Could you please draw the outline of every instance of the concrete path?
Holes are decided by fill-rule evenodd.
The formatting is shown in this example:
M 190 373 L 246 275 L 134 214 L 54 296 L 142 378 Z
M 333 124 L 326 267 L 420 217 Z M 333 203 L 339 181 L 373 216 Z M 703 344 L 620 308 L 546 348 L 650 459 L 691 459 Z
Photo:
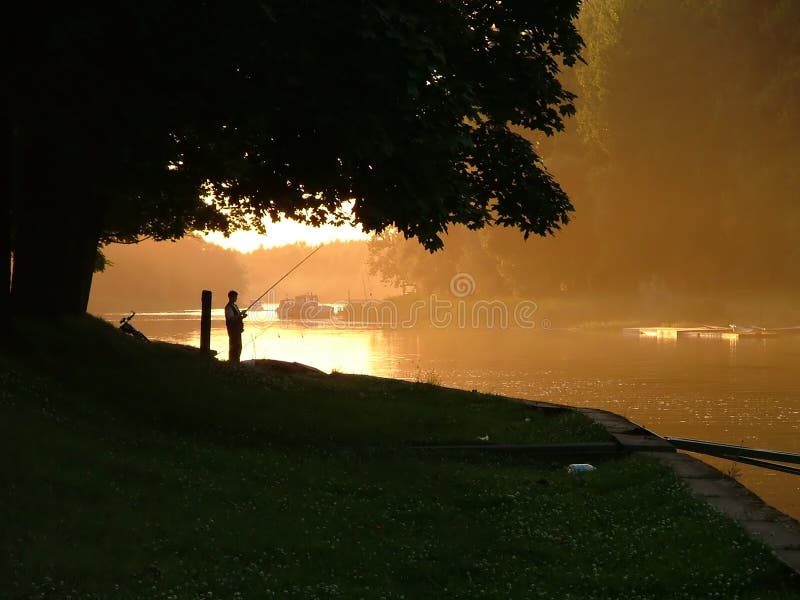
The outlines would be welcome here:
M 764 543 L 776 557 L 800 575 L 800 523 L 765 503 L 761 498 L 735 480 L 708 464 L 688 454 L 678 452 L 663 438 L 619 415 L 603 410 L 578 408 L 577 410 L 604 427 L 621 446 L 654 458 L 669 466 L 688 487 L 694 495 L 737 522 L 754 538 Z

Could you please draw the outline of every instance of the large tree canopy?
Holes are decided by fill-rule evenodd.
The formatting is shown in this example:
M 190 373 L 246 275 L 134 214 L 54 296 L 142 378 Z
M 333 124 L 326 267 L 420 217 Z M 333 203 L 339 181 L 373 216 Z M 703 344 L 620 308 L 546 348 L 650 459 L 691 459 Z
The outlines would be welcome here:
M 573 95 L 558 82 L 559 67 L 578 61 L 582 42 L 574 26 L 580 0 L 429 1 L 355 0 L 265 2 L 118 2 L 101 10 L 81 4 L 49 8 L 45 15 L 32 4 L 11 28 L 5 129 L 13 160 L 6 161 L 9 224 L 0 233 L 15 251 L 11 306 L 24 311 L 43 295 L 59 294 L 64 312 L 84 312 L 98 243 L 144 235 L 173 240 L 192 230 L 257 228 L 265 215 L 318 223 L 326 219 L 345 219 L 341 204 L 353 200 L 352 218 L 370 231 L 392 226 L 432 250 L 441 246 L 440 234 L 456 222 L 476 229 L 492 222 L 520 229 L 525 236 L 551 233 L 567 220 L 572 204 L 544 167 L 520 128 L 552 134 L 573 111 Z
M 568 192 L 578 212 L 570 227 L 555 239 L 537 239 L 525 244 L 509 231 L 490 227 L 474 234 L 452 227 L 444 249 L 434 259 L 396 235 L 377 236 L 372 245 L 374 267 L 390 281 L 414 281 L 424 292 L 447 290 L 452 274 L 465 270 L 475 277 L 481 294 L 514 294 L 536 299 L 573 292 L 597 294 L 596 300 L 615 298 L 621 293 L 642 299 L 642 306 L 675 309 L 666 319 L 685 320 L 694 307 L 709 320 L 726 318 L 722 311 L 732 298 L 746 298 L 756 309 L 753 320 L 767 319 L 769 303 L 780 308 L 784 294 L 800 292 L 798 234 L 800 230 L 800 28 L 800 3 L 777 0 L 691 0 L 584 0 L 578 22 L 587 63 L 569 71 L 564 82 L 578 93 L 578 113 L 563 134 L 544 140 L 536 146 L 546 165 Z

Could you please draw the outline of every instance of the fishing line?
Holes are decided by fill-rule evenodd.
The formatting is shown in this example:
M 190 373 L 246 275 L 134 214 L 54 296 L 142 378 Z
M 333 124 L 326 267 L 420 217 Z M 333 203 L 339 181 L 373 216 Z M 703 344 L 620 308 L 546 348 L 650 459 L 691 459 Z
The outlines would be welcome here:
M 277 320 L 268 323 L 265 327 L 261 328 L 258 334 L 255 335 L 251 335 L 248 344 L 252 345 L 254 356 L 255 354 L 255 341 L 262 335 L 275 325 L 281 322 Z M 229 349 L 225 349 L 219 352 L 218 352 L 217 356 L 224 355 L 229 353 Z M 305 337 L 301 333 L 301 338 Z M 277 336 L 280 337 L 280 335 Z
M 254 336 L 251 333 L 248 345 L 252 345 L 254 354 L 255 354 L 255 340 L 257 339 L 273 326 L 279 322 L 277 321 L 273 321 L 261 329 L 259 333 Z M 225 349 L 218 352 L 217 356 L 229 354 L 229 349 Z
M 250 308 L 258 302 L 262 298 L 273 289 L 284 279 L 289 275 L 307 260 L 320 249 L 322 248 L 324 244 L 321 244 L 311 252 L 295 265 L 273 284 L 260 296 L 249 305 L 245 310 L 249 311 Z

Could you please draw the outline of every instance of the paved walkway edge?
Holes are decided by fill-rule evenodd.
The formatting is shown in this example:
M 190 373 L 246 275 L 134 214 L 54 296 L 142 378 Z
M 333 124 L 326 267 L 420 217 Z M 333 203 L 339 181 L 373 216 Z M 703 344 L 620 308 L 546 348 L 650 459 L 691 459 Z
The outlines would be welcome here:
M 628 449 L 654 458 L 671 468 L 678 478 L 684 482 L 693 494 L 741 525 L 751 537 L 764 543 L 774 555 L 796 573 L 800 574 L 800 523 L 769 505 L 749 489 L 712 466 L 688 454 L 678 451 L 660 436 L 617 414 L 598 409 L 576 408 L 578 412 L 584 414 L 605 428 L 616 441 Z

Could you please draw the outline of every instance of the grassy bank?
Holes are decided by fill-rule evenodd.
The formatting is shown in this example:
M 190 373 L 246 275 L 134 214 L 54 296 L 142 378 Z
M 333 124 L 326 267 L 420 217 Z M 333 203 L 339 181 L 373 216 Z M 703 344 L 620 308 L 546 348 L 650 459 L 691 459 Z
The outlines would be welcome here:
M 492 442 L 571 442 L 605 440 L 605 433 L 569 411 L 542 411 L 492 396 L 375 378 L 287 371 L 274 366 L 236 367 L 203 358 L 184 348 L 162 344 L 144 345 L 91 318 L 58 324 L 19 323 L 4 333 L 0 355 L 0 473 L 5 483 L 0 496 L 0 598 L 660 598 L 800 598 L 796 580 L 762 548 L 731 523 L 691 498 L 671 473 L 646 459 L 628 458 L 597 462 L 598 471 L 579 477 L 566 473 L 565 460 L 500 457 L 446 457 L 409 449 L 416 444 L 473 442 L 487 435 Z

